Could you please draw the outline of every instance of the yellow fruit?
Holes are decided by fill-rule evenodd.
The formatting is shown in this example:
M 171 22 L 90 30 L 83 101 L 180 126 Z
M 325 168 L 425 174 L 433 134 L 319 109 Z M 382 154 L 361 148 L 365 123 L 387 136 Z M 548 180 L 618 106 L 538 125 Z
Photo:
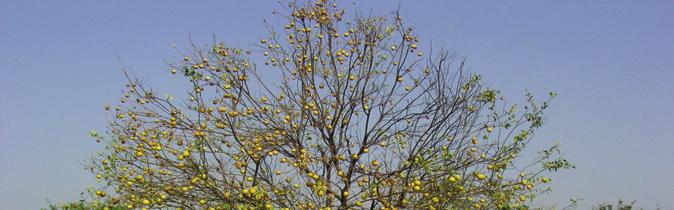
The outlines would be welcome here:
M 105 197 L 106 196 L 106 192 L 104 191 L 98 190 L 94 193 L 97 195 L 101 197 Z
M 475 175 L 478 180 L 483 180 L 487 177 L 485 175 L 481 173 L 478 173 Z

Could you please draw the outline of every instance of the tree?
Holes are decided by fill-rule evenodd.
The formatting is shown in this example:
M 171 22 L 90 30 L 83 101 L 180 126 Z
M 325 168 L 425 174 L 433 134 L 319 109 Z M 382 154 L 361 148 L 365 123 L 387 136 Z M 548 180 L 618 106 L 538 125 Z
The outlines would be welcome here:
M 627 203 L 621 199 L 619 199 L 617 205 L 615 205 L 615 206 L 609 203 L 604 203 L 599 205 L 599 206 L 591 208 L 594 210 L 614 210 L 614 206 L 615 208 L 615 210 L 627 210 L 638 209 L 635 206 L 636 201 L 633 200 L 633 201 Z M 638 208 L 641 209 L 643 208 Z
M 132 208 L 223 209 L 393 209 L 408 208 L 447 209 L 500 209 L 528 208 L 526 204 L 538 194 L 547 190 L 544 185 L 551 180 L 540 175 L 545 171 L 574 167 L 564 159 L 555 159 L 560 147 L 554 146 L 543 152 L 530 166 L 518 167 L 513 163 L 531 140 L 534 131 L 543 124 L 543 112 L 548 106 L 548 101 L 538 104 L 529 93 L 523 109 L 507 104 L 498 91 L 484 86 L 479 75 L 467 73 L 463 60 L 445 50 L 435 53 L 429 45 L 429 57 L 423 56 L 419 39 L 397 13 L 393 18 L 355 16 L 348 21 L 344 10 L 331 1 L 320 0 L 304 3 L 288 3 L 287 14 L 276 13 L 287 22 L 280 33 L 272 26 L 268 37 L 261 40 L 255 49 L 243 49 L 217 42 L 205 48 L 196 47 L 181 61 L 170 65 L 172 74 L 183 75 L 192 86 L 184 102 L 162 96 L 138 79 L 125 73 L 129 82 L 119 105 L 105 108 L 114 116 L 105 135 L 91 132 L 98 141 L 105 142 L 105 150 L 91 164 L 91 172 L 108 185 L 94 193 L 112 204 L 122 204 Z M 254 64 L 255 55 L 264 60 L 264 68 Z

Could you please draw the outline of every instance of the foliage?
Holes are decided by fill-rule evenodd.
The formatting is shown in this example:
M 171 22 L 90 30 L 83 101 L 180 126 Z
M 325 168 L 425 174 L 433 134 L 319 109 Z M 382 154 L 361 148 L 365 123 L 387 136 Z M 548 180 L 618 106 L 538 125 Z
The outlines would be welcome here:
M 108 204 L 98 201 L 96 201 L 89 203 L 84 200 L 81 200 L 77 202 L 64 203 L 60 204 L 49 204 L 49 208 L 42 208 L 42 210 L 127 210 L 127 208 L 123 206 L 119 205 L 112 205 Z
M 393 18 L 355 16 L 348 21 L 345 11 L 332 2 L 319 0 L 303 4 L 291 3 L 286 7 L 287 14 L 276 13 L 287 22 L 280 33 L 271 25 L 269 37 L 260 40 L 255 49 L 243 49 L 217 42 L 205 48 L 196 47 L 180 62 L 171 64 L 171 72 L 185 77 L 192 87 L 184 101 L 177 101 L 170 97 L 162 97 L 140 80 L 127 74 L 129 82 L 119 105 L 105 108 L 113 115 L 108 130 L 102 135 L 92 130 L 91 135 L 105 145 L 105 150 L 91 164 L 90 170 L 107 186 L 95 191 L 95 196 L 111 205 L 123 205 L 130 208 L 225 209 L 402 209 L 526 209 L 535 196 L 548 190 L 544 185 L 551 181 L 541 173 L 574 167 L 568 161 L 556 157 L 559 153 L 558 145 L 540 153 L 540 157 L 526 167 L 518 167 L 514 163 L 543 122 L 548 101 L 538 104 L 529 93 L 524 107 L 509 105 L 499 91 L 484 86 L 481 76 L 465 72 L 465 61 L 444 50 L 436 53 L 428 46 L 429 57 L 423 55 L 418 37 L 397 13 Z M 259 68 L 253 62 L 258 54 L 265 64 Z
M 596 210 L 627 210 L 638 209 L 633 205 L 637 202 L 636 201 L 632 201 L 628 203 L 625 203 L 622 199 L 618 201 L 617 205 L 614 206 L 614 205 L 607 203 L 601 204 L 597 207 L 594 207 L 591 209 Z

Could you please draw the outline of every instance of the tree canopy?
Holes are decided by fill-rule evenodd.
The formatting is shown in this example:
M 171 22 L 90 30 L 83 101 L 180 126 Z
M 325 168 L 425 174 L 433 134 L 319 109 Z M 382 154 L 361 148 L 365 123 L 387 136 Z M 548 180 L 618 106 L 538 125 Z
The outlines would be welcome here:
M 574 167 L 567 160 L 558 157 L 559 145 L 544 151 L 530 164 L 519 166 L 515 162 L 544 121 L 543 113 L 548 107 L 548 99 L 539 104 L 529 93 L 523 106 L 511 105 L 500 92 L 484 85 L 481 76 L 469 72 L 457 54 L 424 45 L 412 28 L 403 24 L 403 18 L 397 13 L 391 17 L 350 15 L 334 1 L 317 0 L 284 3 L 284 9 L 274 14 L 286 24 L 269 26 L 269 34 L 250 50 L 217 41 L 206 47 L 194 46 L 191 53 L 183 55 L 184 59 L 170 64 L 170 71 L 191 84 L 184 98 L 167 97 L 151 88 L 141 80 L 127 74 L 128 83 L 119 104 L 106 107 L 111 117 L 108 129 L 102 134 L 92 131 L 91 135 L 106 146 L 88 167 L 105 186 L 94 191 L 96 199 L 129 208 L 222 209 L 526 209 L 535 196 L 548 190 L 546 183 L 550 182 L 543 172 Z

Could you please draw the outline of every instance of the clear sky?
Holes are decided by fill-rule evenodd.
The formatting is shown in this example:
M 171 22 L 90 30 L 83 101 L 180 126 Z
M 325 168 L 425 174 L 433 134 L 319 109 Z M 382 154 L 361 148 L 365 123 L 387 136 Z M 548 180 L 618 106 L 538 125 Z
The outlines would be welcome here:
M 399 4 L 408 24 L 414 25 L 424 42 L 458 51 L 468 58 L 472 70 L 482 74 L 490 85 L 517 99 L 528 89 L 540 95 L 552 90 L 560 93 L 548 113 L 548 122 L 531 148 L 541 148 L 557 140 L 561 141 L 567 157 L 577 165 L 577 169 L 553 175 L 553 191 L 541 199 L 541 203 L 563 205 L 571 198 L 582 198 L 581 210 L 605 201 L 615 201 L 620 198 L 637 200 L 639 205 L 651 210 L 658 204 L 665 209 L 674 209 L 674 57 L 674 1 L 668 0 L 581 0 L 547 1 L 535 0 L 491 1 L 401 0 Z M 155 89 L 182 93 L 174 87 L 181 83 L 169 74 L 164 61 L 178 57 L 171 44 L 188 50 L 188 36 L 196 43 L 207 43 L 215 33 L 220 40 L 246 47 L 265 35 L 262 18 L 273 18 L 271 11 L 278 6 L 274 1 L 129 1 L 92 1 L 88 0 L 58 1 L 0 0 L 0 209 L 37 209 L 46 205 L 46 200 L 59 201 L 76 200 L 83 189 L 95 183 L 92 175 L 83 169 L 83 162 L 101 148 L 87 135 L 90 129 L 104 130 L 107 119 L 102 106 L 118 101 L 124 82 L 115 54 L 138 75 L 146 78 Z M 387 14 L 398 6 L 398 1 L 363 0 L 357 4 L 375 14 Z

